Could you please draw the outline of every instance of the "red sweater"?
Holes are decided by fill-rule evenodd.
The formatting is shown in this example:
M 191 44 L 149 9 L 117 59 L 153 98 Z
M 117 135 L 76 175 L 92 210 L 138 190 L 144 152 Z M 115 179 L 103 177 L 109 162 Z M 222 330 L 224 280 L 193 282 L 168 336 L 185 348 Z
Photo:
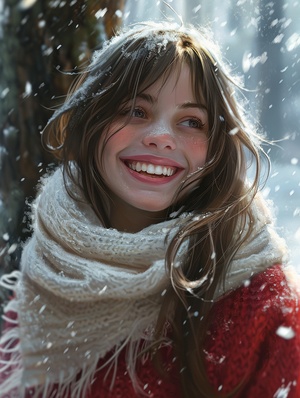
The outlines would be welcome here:
M 298 295 L 292 291 L 280 266 L 274 266 L 264 272 L 253 277 L 248 285 L 243 286 L 228 294 L 215 303 L 212 310 L 214 315 L 213 320 L 205 346 L 207 372 L 210 381 L 217 391 L 224 392 L 229 392 L 244 379 L 245 383 L 243 389 L 233 398 L 300 398 L 300 315 L 298 305 Z M 169 379 L 162 380 L 153 367 L 149 359 L 138 367 L 137 373 L 147 396 L 155 398 L 181 398 L 179 376 L 174 372 L 175 366 L 171 367 Z M 96 375 L 94 382 L 91 386 L 90 394 L 86 398 L 129 398 L 137 397 L 127 372 L 125 361 L 125 354 L 121 353 L 118 362 L 117 373 L 114 388 L 110 391 L 109 379 L 104 382 L 107 369 L 100 370 Z M 165 357 L 170 358 L 170 353 L 165 352 Z

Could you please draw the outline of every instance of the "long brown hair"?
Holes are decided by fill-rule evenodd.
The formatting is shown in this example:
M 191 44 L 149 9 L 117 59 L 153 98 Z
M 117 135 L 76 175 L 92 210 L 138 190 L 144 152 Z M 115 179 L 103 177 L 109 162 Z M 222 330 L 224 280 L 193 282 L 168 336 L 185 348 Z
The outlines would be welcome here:
M 174 200 L 174 204 L 169 210 L 169 216 L 174 213 L 189 212 L 193 215 L 177 234 L 168 247 L 166 258 L 166 267 L 170 277 L 171 285 L 164 296 L 156 328 L 156 339 L 158 343 L 164 336 L 165 322 L 171 323 L 174 348 L 180 363 L 183 396 L 190 398 L 226 396 L 216 393 L 210 385 L 205 370 L 203 348 L 206 332 L 209 325 L 209 316 L 216 290 L 224 280 L 231 260 L 247 236 L 235 234 L 237 228 L 243 229 L 246 219 L 251 217 L 250 204 L 258 189 L 262 151 L 260 145 L 263 140 L 248 127 L 241 107 L 237 103 L 234 93 L 236 86 L 222 64 L 217 50 L 206 34 L 193 28 L 165 26 L 164 24 L 144 23 L 118 35 L 105 45 L 103 49 L 95 54 L 89 67 L 81 73 L 63 106 L 56 112 L 46 128 L 43 137 L 44 145 L 62 161 L 65 173 L 77 183 L 82 185 L 84 194 L 103 225 L 109 227 L 109 200 L 106 187 L 97 166 L 96 153 L 100 137 L 114 120 L 117 111 L 130 99 L 134 102 L 136 95 L 149 87 L 161 77 L 167 79 L 170 73 L 178 71 L 182 65 L 189 65 L 195 98 L 208 106 L 209 142 L 206 165 L 183 183 L 181 190 L 193 182 L 191 192 L 182 200 Z M 184 261 L 178 266 L 176 259 L 178 251 L 184 242 L 188 242 L 188 250 Z M 246 173 L 251 160 L 254 165 L 255 173 L 252 183 L 245 185 Z M 74 160 L 81 178 L 77 180 L 70 167 L 70 160 Z

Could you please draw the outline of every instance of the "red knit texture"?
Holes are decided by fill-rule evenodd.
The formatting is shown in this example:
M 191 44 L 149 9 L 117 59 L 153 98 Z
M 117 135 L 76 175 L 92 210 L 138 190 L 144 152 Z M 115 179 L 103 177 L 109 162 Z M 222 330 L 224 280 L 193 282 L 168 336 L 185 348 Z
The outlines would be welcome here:
M 255 276 L 243 286 L 228 294 L 215 303 L 212 310 L 213 318 L 205 346 L 206 360 L 208 378 L 216 390 L 225 393 L 231 391 L 242 382 L 242 388 L 235 394 L 234 398 L 300 398 L 300 315 L 298 305 L 299 296 L 292 291 L 280 266 L 275 266 Z M 85 398 L 127 398 L 140 397 L 134 390 L 126 368 L 124 350 L 119 357 L 116 377 L 114 385 L 110 390 L 111 371 L 107 378 L 107 368 L 98 371 L 89 393 Z M 181 398 L 179 376 L 175 371 L 176 365 L 170 365 L 170 378 L 162 380 L 152 365 L 151 361 L 148 359 L 139 364 L 137 374 L 144 392 L 147 396 L 155 398 Z M 168 349 L 164 349 L 164 357 L 172 359 L 173 355 Z
M 275 266 L 251 279 L 249 286 L 242 287 L 231 293 L 217 303 L 214 308 L 214 320 L 206 348 L 208 353 L 207 368 L 210 381 L 218 389 L 224 392 L 228 392 L 244 380 L 246 385 L 235 398 L 300 398 L 300 328 L 299 295 L 292 293 L 280 266 Z
M 254 277 L 244 285 L 218 301 L 213 308 L 213 322 L 209 332 L 205 348 L 207 362 L 207 372 L 210 381 L 217 391 L 224 392 L 230 392 L 242 382 L 242 389 L 236 394 L 234 398 L 300 398 L 300 315 L 298 305 L 298 296 L 292 292 L 288 284 L 280 266 L 275 266 Z M 148 361 L 138 370 L 138 375 L 148 396 L 160 398 L 181 398 L 179 378 L 172 374 L 171 380 L 162 381 Z M 127 373 L 123 354 L 120 359 L 116 382 L 113 390 L 109 393 L 108 386 L 104 387 L 102 382 L 105 371 L 100 372 L 88 398 L 115 398 L 119 397 L 126 398 L 137 396 L 134 391 Z

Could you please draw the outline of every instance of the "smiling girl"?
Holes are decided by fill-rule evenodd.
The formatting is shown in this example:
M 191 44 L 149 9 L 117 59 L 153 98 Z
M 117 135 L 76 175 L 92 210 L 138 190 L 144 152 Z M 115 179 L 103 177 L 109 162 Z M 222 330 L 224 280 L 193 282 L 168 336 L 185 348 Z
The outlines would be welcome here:
M 44 179 L 33 208 L 34 230 L 32 238 L 25 245 L 15 288 L 15 298 L 5 307 L 7 326 L 1 341 L 1 397 L 135 397 L 144 396 L 174 398 L 228 397 L 243 398 L 300 397 L 300 341 L 298 295 L 291 270 L 284 263 L 287 254 L 285 243 L 276 233 L 270 210 L 259 192 L 262 138 L 249 127 L 235 98 L 235 87 L 211 41 L 196 29 L 145 22 L 120 33 L 95 54 L 89 67 L 81 73 L 63 106 L 55 112 L 44 132 L 43 143 L 62 163 L 51 176 Z M 251 161 L 256 172 L 251 182 L 246 176 Z M 13 278 L 5 276 L 1 284 L 12 288 Z
M 97 165 L 111 198 L 110 213 L 110 226 L 120 230 L 136 232 L 152 223 L 151 219 L 166 219 L 175 194 L 180 189 L 182 182 L 205 164 L 208 145 L 208 114 L 204 104 L 198 103 L 193 93 L 191 75 L 188 65 L 181 65 L 164 82 L 164 77 L 160 77 L 154 84 L 136 96 L 135 100 L 130 100 L 121 105 L 121 109 L 102 139 L 99 144 L 99 154 L 97 154 Z

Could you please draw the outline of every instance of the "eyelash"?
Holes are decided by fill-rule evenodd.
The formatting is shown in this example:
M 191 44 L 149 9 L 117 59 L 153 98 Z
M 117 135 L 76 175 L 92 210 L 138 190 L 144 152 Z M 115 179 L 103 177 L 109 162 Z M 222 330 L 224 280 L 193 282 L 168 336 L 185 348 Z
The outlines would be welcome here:
M 140 116 L 135 116 L 134 113 L 137 112 L 143 113 L 143 118 L 146 114 L 146 113 L 142 108 L 136 107 L 132 110 L 132 116 L 138 117 L 142 117 Z
M 133 110 L 130 106 L 130 108 L 127 108 L 121 111 L 121 115 L 124 116 L 124 115 L 127 116 L 132 117 L 143 118 L 147 115 L 146 111 L 143 108 L 139 107 L 134 107 Z M 178 123 L 181 124 L 185 122 L 189 122 L 196 123 L 197 125 L 193 127 L 192 126 L 188 126 L 188 127 L 198 129 L 204 129 L 202 128 L 206 125 L 200 119 L 194 117 L 188 118 L 182 122 Z M 142 116 L 137 116 L 136 117 L 135 112 L 139 112 L 142 113 Z
M 191 118 L 184 120 L 184 121 L 180 123 L 190 122 L 195 123 L 198 125 L 196 126 L 187 126 L 189 127 L 197 129 L 201 129 L 205 126 L 205 122 L 204 124 L 200 119 L 196 118 Z
M 136 108 L 131 109 L 133 108 L 127 108 L 121 111 L 121 115 L 124 116 L 134 117 L 138 117 L 140 116 L 135 116 L 134 113 L 138 111 L 142 113 L 143 113 L 143 118 L 146 114 L 146 113 L 143 109 L 139 107 L 134 107 Z

